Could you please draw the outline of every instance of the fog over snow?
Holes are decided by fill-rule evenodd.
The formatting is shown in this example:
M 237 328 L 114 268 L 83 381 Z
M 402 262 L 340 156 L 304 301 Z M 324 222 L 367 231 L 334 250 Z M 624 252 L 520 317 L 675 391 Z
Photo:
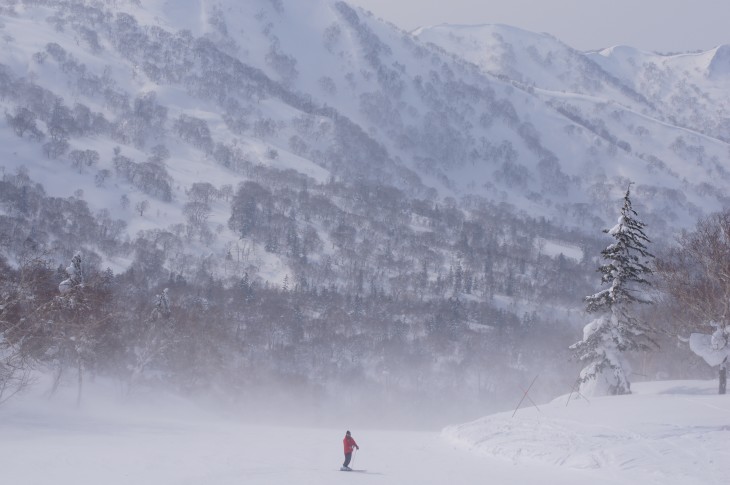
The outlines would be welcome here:
M 45 485 L 51 480 L 57 485 L 129 485 L 230 485 L 244 483 L 254 485 L 371 483 L 400 485 L 419 484 L 429 485 L 483 483 L 538 485 L 548 483 L 580 485 L 585 483 L 639 485 L 719 485 L 726 482 L 730 449 L 727 445 L 730 400 L 716 395 L 713 383 L 698 381 L 672 381 L 636 385 L 634 396 L 587 399 L 564 395 L 549 403 L 524 404 L 514 416 L 511 411 L 436 432 L 354 427 L 346 418 L 337 426 L 315 427 L 247 423 L 231 411 L 226 416 L 162 395 L 147 403 L 140 399 L 112 400 L 99 388 L 88 397 L 82 410 L 74 407 L 68 396 L 59 395 L 51 402 L 28 396 L 0 409 L 0 454 L 3 458 L 3 480 L 10 484 Z M 360 447 L 351 466 L 360 473 L 339 472 L 344 430 L 349 428 Z
M 728 482 L 730 401 L 718 393 L 717 371 L 730 350 L 726 248 L 705 259 L 701 243 L 675 257 L 700 220 L 730 207 L 730 39 L 712 40 L 729 7 L 687 2 L 481 2 L 289 0 L 0 0 L 0 479 L 4 484 L 72 485 L 323 484 L 373 482 L 396 485 L 454 483 L 715 485 Z M 632 393 L 598 398 L 576 393 L 582 363 L 600 375 L 607 391 Z M 676 297 L 650 268 L 678 268 L 674 283 L 725 289 Z M 341 473 L 343 434 L 349 429 L 359 444 L 351 474 Z M 634 307 L 614 295 L 640 295 L 655 304 Z M 649 249 L 634 259 L 637 240 Z

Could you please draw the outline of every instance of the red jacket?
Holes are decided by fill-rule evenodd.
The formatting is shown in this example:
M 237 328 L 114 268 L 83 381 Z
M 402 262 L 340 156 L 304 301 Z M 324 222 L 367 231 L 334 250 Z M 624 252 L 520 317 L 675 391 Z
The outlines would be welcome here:
M 352 453 L 354 448 L 358 448 L 359 450 L 359 447 L 355 441 L 351 436 L 346 435 L 344 439 L 343 438 L 344 452 L 345 454 Z

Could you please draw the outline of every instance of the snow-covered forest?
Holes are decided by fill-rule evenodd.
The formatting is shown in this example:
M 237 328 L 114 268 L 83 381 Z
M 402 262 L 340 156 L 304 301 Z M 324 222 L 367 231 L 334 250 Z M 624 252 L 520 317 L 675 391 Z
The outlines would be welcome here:
M 625 395 L 634 381 L 715 377 L 727 351 L 730 326 L 723 302 L 728 293 L 730 176 L 730 70 L 728 46 L 694 54 L 662 55 L 621 47 L 583 54 L 552 37 L 502 26 L 425 28 L 409 34 L 342 1 L 7 0 L 0 2 L 0 354 L 0 403 L 33 386 L 33 376 L 41 375 L 49 393 L 72 389 L 79 404 L 95 379 L 116 382 L 125 397 L 160 389 L 184 397 L 217 400 L 250 417 L 295 411 L 308 416 L 357 414 L 372 425 L 441 425 L 508 408 L 537 374 L 531 397 L 544 401 L 577 389 L 578 380 L 620 368 L 626 382 L 611 392 Z M 603 301 L 613 317 L 586 315 L 585 297 L 618 288 L 606 263 L 618 215 L 621 222 L 638 220 L 649 261 L 636 262 L 645 305 L 627 306 L 625 299 Z M 595 360 L 596 340 L 619 334 L 611 351 L 622 357 Z M 591 361 L 595 372 L 581 373 L 581 360 Z

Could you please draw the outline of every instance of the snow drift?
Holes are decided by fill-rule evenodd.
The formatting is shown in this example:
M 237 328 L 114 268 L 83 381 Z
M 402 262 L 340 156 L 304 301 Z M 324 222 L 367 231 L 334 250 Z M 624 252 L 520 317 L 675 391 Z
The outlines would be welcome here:
M 667 381 L 634 384 L 632 395 L 586 399 L 575 394 L 558 398 L 548 404 L 520 410 L 512 417 L 513 411 L 488 416 L 472 422 L 443 429 L 442 436 L 459 448 L 470 450 L 480 455 L 500 458 L 524 465 L 542 463 L 578 469 L 601 469 L 604 476 L 610 475 L 615 483 L 639 483 L 643 477 L 649 483 L 694 483 L 713 484 L 726 483 L 730 451 L 727 441 L 730 436 L 730 398 L 717 394 L 716 383 L 712 381 Z

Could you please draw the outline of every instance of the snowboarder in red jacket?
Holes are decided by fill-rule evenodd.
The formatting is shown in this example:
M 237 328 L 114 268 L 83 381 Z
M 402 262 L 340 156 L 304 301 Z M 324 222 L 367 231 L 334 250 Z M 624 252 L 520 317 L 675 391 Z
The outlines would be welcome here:
M 352 437 L 350 431 L 348 430 L 343 440 L 345 459 L 344 464 L 343 462 L 342 470 L 351 471 L 351 468 L 348 466 L 351 460 L 353 451 L 355 449 L 360 449 L 356 442 Z

